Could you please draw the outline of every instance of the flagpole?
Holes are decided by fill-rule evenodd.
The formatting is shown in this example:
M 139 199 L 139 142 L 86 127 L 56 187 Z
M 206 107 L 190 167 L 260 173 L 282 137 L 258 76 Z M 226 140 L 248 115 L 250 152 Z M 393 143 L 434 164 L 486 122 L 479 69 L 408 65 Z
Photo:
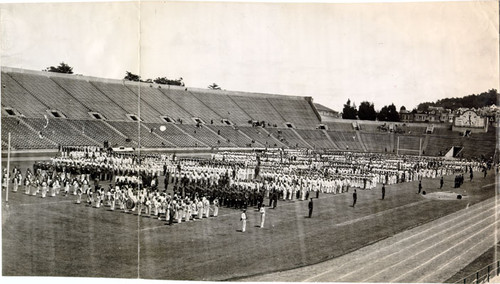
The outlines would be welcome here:
M 9 185 L 10 175 L 9 177 L 10 171 L 10 162 L 11 144 L 11 134 L 9 131 L 8 136 L 8 141 L 7 166 L 7 170 L 6 187 L 6 202 L 8 206 L 8 201 Z

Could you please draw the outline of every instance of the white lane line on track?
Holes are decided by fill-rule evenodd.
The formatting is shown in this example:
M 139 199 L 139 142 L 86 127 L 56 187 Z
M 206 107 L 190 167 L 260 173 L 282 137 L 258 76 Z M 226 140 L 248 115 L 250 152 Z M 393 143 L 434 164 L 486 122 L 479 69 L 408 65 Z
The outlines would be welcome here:
M 405 251 L 418 246 L 418 245 L 427 241 L 428 240 L 433 238 L 438 235 L 437 233 L 425 237 L 407 247 L 400 251 L 393 251 L 392 253 L 385 255 L 381 258 L 378 258 L 377 261 L 381 261 L 401 252 L 401 251 Z M 435 229 L 441 227 L 450 222 L 462 216 L 457 216 L 457 217 L 446 221 L 438 225 L 439 226 L 430 227 L 427 229 L 411 236 L 393 243 L 391 246 L 392 247 L 396 244 L 408 241 L 430 230 Z M 439 233 L 443 233 L 452 230 L 453 228 L 461 226 L 461 224 L 469 221 L 473 218 L 477 218 L 482 213 L 484 213 L 488 211 L 480 211 L 478 215 L 474 217 L 470 217 L 462 219 L 459 223 L 452 223 L 454 224 Z M 366 269 L 365 267 L 360 267 L 351 271 L 347 274 L 341 276 L 340 278 L 336 279 L 336 283 L 347 277 L 358 272 L 358 271 Z M 372 254 L 376 254 L 381 252 L 381 250 L 376 250 L 378 251 L 373 251 L 365 256 L 365 259 L 372 255 Z M 483 209 L 479 207 L 474 210 Z M 467 211 L 468 214 L 471 214 L 471 211 Z M 487 209 L 492 210 L 493 208 Z M 390 249 L 389 247 L 385 249 Z
M 400 280 L 405 276 L 410 273 L 423 266 L 440 256 L 454 248 L 457 247 L 466 241 L 478 235 L 484 231 L 496 224 L 492 223 L 484 228 L 478 232 L 454 245 L 446 250 L 436 255 L 430 259 L 414 268 L 408 271 L 401 275 L 397 278 L 390 281 L 391 282 L 401 282 Z
M 487 184 L 482 186 L 481 188 L 484 188 L 492 186 L 498 184 L 496 183 L 490 183 L 492 184 Z
M 431 226 L 425 230 L 406 238 L 397 241 L 392 245 L 399 243 L 415 238 L 422 234 L 423 234 L 433 229 L 435 229 L 445 225 L 460 218 L 465 214 L 471 214 L 476 211 L 482 210 L 486 206 L 490 205 L 489 203 L 494 204 L 493 199 L 487 200 L 482 203 L 477 204 L 477 207 L 474 207 L 474 209 L 466 211 L 465 210 L 457 211 L 454 217 L 442 223 L 435 226 Z M 354 259 L 349 262 L 347 262 L 339 266 L 325 271 L 317 275 L 315 275 L 302 281 L 304 282 L 308 282 L 314 279 L 329 273 L 335 269 L 339 269 L 355 261 Z M 375 254 L 379 253 L 381 251 L 373 251 L 364 256 L 366 257 Z M 357 270 L 364 270 L 363 266 Z M 441 218 L 445 218 L 451 215 L 448 215 Z M 340 279 L 348 275 L 345 275 L 338 279 Z M 440 219 L 434 220 L 436 221 Z
M 443 269 L 449 265 L 458 258 L 460 258 L 465 255 L 470 251 L 476 247 L 476 246 L 484 244 L 481 242 L 479 242 L 477 243 L 465 251 L 463 253 L 456 256 L 452 259 L 449 261 L 448 261 L 443 265 L 438 268 L 435 268 L 434 272 L 439 272 Z M 432 274 L 428 274 L 414 282 L 423 283 L 427 281 L 423 281 L 429 278 L 435 274 L 436 273 L 430 273 Z M 493 233 L 488 235 L 486 239 L 487 239 L 491 236 L 494 236 L 498 231 L 497 229 L 497 232 L 493 232 Z M 446 279 L 442 280 L 445 281 L 446 281 Z M 436 281 L 436 279 L 433 280 Z
M 481 223 L 476 223 L 476 224 L 463 230 L 461 230 L 445 238 L 431 246 L 424 249 L 415 254 L 411 257 L 390 266 L 372 275 L 368 278 L 358 281 L 361 282 L 370 282 L 369 280 L 380 274 L 381 274 L 386 271 L 393 268 L 394 266 L 399 265 L 410 260 L 423 253 L 430 250 L 435 247 L 441 244 L 445 243 L 450 239 L 459 235 L 465 231 L 471 228 L 473 228 L 479 225 L 483 225 Z M 404 274 L 397 278 L 398 279 L 405 275 L 414 270 L 414 269 L 411 270 L 404 273 Z M 487 220 L 487 219 L 495 216 L 495 214 L 483 219 L 483 221 Z M 408 250 L 406 249 L 399 251 L 402 252 Z M 492 225 L 489 225 L 487 228 Z M 485 229 L 481 230 L 482 231 Z

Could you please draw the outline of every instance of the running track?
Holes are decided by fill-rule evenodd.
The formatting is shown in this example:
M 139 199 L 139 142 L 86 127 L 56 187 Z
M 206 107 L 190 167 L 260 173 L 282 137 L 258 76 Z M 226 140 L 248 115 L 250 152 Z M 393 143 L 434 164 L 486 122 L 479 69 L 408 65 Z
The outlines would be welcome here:
M 344 282 L 402 282 L 406 283 L 415 282 L 436 282 L 443 283 L 468 264 L 497 243 L 496 235 L 499 231 L 499 224 L 498 215 L 499 203 L 494 197 L 413 229 L 408 230 L 346 255 L 315 265 L 274 273 L 241 279 L 245 281 Z

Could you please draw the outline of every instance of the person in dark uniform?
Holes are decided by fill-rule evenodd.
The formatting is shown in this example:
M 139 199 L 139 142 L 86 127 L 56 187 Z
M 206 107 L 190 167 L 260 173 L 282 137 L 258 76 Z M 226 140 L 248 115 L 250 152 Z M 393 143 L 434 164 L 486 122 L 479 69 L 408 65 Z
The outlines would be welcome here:
M 418 189 L 418 193 L 416 194 L 420 194 L 422 190 L 422 185 L 420 180 L 419 182 Z
M 168 211 L 169 209 L 169 217 L 168 224 L 170 225 L 174 224 L 173 223 L 175 212 L 173 206 L 169 206 Z
M 310 201 L 308 205 L 309 211 L 309 218 L 313 217 L 312 216 L 313 208 L 313 200 L 314 199 L 310 198 Z
M 353 193 L 353 203 L 352 207 L 354 208 L 357 200 L 357 195 L 356 188 Z
M 385 188 L 385 184 L 383 184 L 382 189 L 382 200 L 384 200 L 385 196 L 385 190 L 386 192 Z
M 444 181 L 443 177 L 441 177 L 440 182 L 440 189 L 443 187 Z
M 166 193 L 168 186 L 170 177 L 170 173 L 168 172 L 167 171 L 165 175 L 164 173 L 165 178 L 164 179 L 164 187 Z

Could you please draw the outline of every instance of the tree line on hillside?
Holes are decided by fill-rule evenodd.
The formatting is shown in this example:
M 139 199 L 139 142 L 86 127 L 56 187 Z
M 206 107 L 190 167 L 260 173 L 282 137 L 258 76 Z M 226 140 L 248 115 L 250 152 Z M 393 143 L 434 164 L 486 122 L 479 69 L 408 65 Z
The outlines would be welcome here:
M 474 94 L 459 98 L 447 98 L 441 99 L 435 102 L 425 102 L 418 105 L 417 109 L 421 111 L 428 111 L 429 106 L 438 107 L 442 107 L 448 109 L 455 110 L 459 108 L 480 108 L 493 105 L 498 105 L 498 100 L 499 94 L 496 89 L 490 89 L 489 91 L 478 94 Z
M 445 109 L 455 110 L 459 108 L 480 108 L 493 105 L 498 105 L 498 99 L 500 96 L 495 88 L 477 95 L 474 94 L 460 98 L 447 98 L 441 99 L 435 102 L 428 102 L 420 103 L 417 108 L 412 110 L 412 113 L 423 112 L 428 111 L 429 107 L 442 107 Z M 350 98 L 343 107 L 342 116 L 343 119 L 375 120 L 384 121 L 392 121 L 396 122 L 400 121 L 400 117 L 399 113 L 407 110 L 403 105 L 398 112 L 394 104 L 382 107 L 382 109 L 378 112 L 375 111 L 374 104 L 366 101 L 362 101 L 358 108 L 355 104 L 351 104 Z

